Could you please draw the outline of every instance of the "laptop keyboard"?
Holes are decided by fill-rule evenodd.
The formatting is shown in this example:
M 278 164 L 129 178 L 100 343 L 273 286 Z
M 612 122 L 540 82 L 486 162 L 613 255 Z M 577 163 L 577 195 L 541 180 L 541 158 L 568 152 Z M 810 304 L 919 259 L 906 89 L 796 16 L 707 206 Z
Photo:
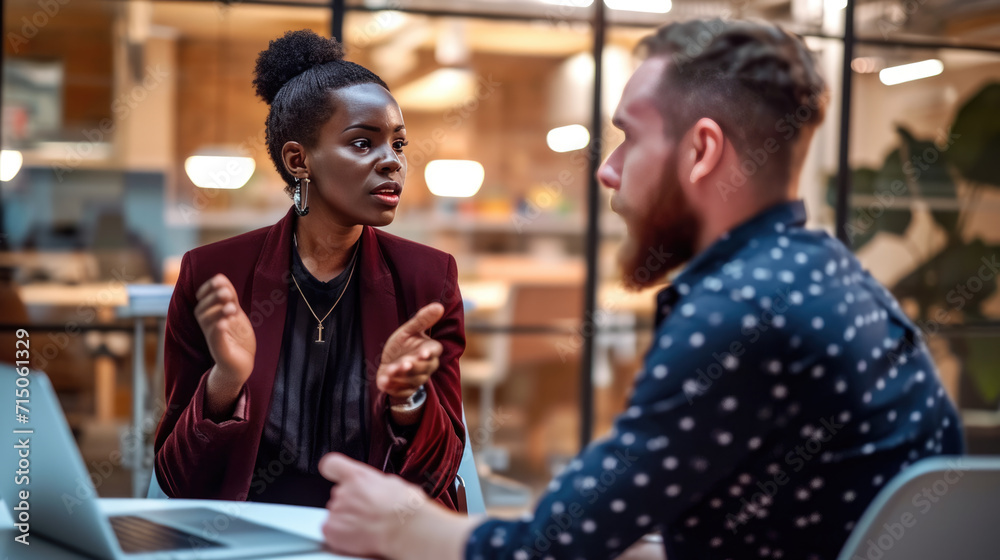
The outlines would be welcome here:
M 196 535 L 153 522 L 137 516 L 111 516 L 110 522 L 122 549 L 126 554 L 135 553 L 174 550 L 180 550 L 214 548 L 223 546 L 222 544 L 202 538 Z

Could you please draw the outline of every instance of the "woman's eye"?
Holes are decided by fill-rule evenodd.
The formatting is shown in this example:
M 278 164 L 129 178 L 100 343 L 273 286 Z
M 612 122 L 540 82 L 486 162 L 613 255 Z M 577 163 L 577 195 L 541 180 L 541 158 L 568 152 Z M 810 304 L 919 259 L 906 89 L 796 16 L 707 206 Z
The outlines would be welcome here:
M 404 147 L 408 145 L 408 141 L 398 140 L 400 141 L 396 141 L 393 145 L 394 149 L 398 152 L 402 152 L 404 148 Z
M 370 142 L 366 139 L 360 139 L 353 142 L 352 141 L 352 145 L 360 149 L 366 149 L 370 147 Z

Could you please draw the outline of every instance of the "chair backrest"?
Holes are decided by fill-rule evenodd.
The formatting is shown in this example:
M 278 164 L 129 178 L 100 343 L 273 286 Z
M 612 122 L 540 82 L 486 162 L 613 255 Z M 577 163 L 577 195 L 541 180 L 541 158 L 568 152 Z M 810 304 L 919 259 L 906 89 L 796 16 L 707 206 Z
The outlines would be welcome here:
M 470 435 L 468 431 L 468 425 L 466 422 L 466 430 L 465 447 L 458 471 L 458 475 L 463 483 L 465 491 L 466 511 L 470 515 L 486 514 L 486 508 L 478 473 L 473 454 Z M 464 408 L 463 410 L 463 422 L 465 422 Z
M 155 468 L 151 469 L 151 476 L 146 497 L 148 499 L 168 499 L 169 497 L 163 491 L 158 482 L 156 475 Z
M 914 464 L 888 483 L 876 497 L 856 525 L 837 560 L 933 560 L 958 557 L 963 560 L 995 560 L 1000 549 L 1000 532 L 997 528 L 997 521 L 1000 517 L 1000 457 L 949 457 L 943 456 L 924 459 Z
M 464 488 L 466 512 L 470 515 L 485 514 L 486 509 L 478 473 L 472 451 L 471 440 L 466 423 L 466 431 L 465 446 L 462 459 L 459 466 L 458 474 Z M 152 472 L 146 499 L 165 499 L 169 498 L 162 490 L 158 482 L 154 468 Z M 465 422 L 464 409 L 463 411 L 463 422 Z

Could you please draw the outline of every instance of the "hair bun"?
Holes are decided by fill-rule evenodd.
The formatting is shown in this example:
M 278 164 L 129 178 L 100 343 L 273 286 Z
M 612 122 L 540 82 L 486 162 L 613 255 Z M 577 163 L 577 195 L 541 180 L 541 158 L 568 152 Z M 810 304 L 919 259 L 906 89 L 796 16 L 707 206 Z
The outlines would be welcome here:
M 281 38 L 270 41 L 267 49 L 259 53 L 254 71 L 255 77 L 253 83 L 257 94 L 270 105 L 281 88 L 294 77 L 315 66 L 329 62 L 343 59 L 344 53 L 341 43 L 335 39 L 322 37 L 310 30 L 287 31 Z

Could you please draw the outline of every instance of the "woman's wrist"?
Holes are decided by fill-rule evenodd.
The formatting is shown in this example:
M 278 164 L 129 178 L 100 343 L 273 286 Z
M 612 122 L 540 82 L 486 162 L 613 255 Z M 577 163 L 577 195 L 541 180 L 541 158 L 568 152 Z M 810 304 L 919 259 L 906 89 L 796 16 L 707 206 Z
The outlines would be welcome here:
M 237 384 L 231 381 L 233 377 L 228 375 L 216 365 L 211 370 L 206 384 L 205 407 L 205 417 L 215 421 L 221 421 L 231 418 L 236 404 L 243 387 L 242 383 Z
M 399 397 L 389 396 L 390 409 L 393 422 L 400 426 L 409 426 L 417 423 L 421 420 L 426 399 L 426 391 L 422 385 L 418 390 L 408 397 Z
M 414 410 L 421 407 L 426 399 L 426 388 L 422 385 L 407 396 L 399 396 L 389 395 L 389 400 L 390 406 L 403 410 L 409 409 Z

